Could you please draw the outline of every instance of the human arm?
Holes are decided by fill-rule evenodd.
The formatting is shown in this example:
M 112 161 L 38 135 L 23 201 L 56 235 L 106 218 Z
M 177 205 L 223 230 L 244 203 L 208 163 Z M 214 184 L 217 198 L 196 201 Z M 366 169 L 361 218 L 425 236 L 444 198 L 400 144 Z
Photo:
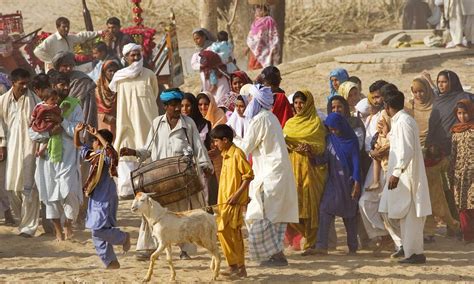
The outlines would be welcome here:
M 74 139 L 73 139 L 75 147 L 78 148 L 80 148 L 82 145 L 82 143 L 80 139 L 80 132 L 85 129 L 86 126 L 82 123 L 78 123 L 75 128 L 74 135 Z
M 243 138 L 236 136 L 234 138 L 234 142 L 236 146 L 243 150 L 246 155 L 249 155 L 259 146 L 263 139 L 264 133 L 265 128 L 261 120 L 252 119 L 249 126 L 246 130 L 245 137 Z
M 6 133 L 7 135 L 7 129 L 5 124 L 2 118 L 0 116 L 0 162 L 1 162 L 6 160 L 7 150 L 7 138 Z
M 98 31 L 82 31 L 75 34 L 68 35 L 68 39 L 71 38 L 73 42 L 73 44 L 81 44 L 100 35 L 102 33 Z
M 213 173 L 214 171 L 210 157 L 209 157 L 207 149 L 201 139 L 199 133 L 195 124 L 191 119 L 186 119 L 186 123 L 188 124 L 190 132 L 187 132 L 188 138 L 192 140 L 189 141 L 192 146 L 194 154 L 197 163 L 202 170 L 208 175 Z
M 51 63 L 54 56 L 54 54 L 51 54 L 51 43 L 52 37 L 56 34 L 52 34 L 37 46 L 33 51 L 36 57 L 42 61 L 46 63 Z
M 240 186 L 234 194 L 228 199 L 227 203 L 230 205 L 245 205 L 243 204 L 239 204 L 239 201 L 243 201 L 241 200 L 242 194 L 246 193 L 248 189 L 250 183 L 254 177 L 253 171 L 243 152 L 239 151 L 235 154 L 235 159 L 237 159 L 236 167 L 238 172 L 241 174 L 242 182 Z
M 390 190 L 394 189 L 398 186 L 398 182 L 401 175 L 406 169 L 411 162 L 413 158 L 414 152 L 414 143 L 416 143 L 415 134 L 415 130 L 411 124 L 405 121 L 400 121 L 396 129 L 391 128 L 393 132 L 394 130 L 393 137 L 397 140 L 393 143 L 397 143 L 396 153 L 395 158 L 396 156 L 395 166 L 391 176 L 388 182 L 388 189 Z
M 144 161 L 150 157 L 151 157 L 151 153 L 150 148 L 154 146 L 150 144 L 153 142 L 153 137 L 155 137 L 155 144 L 159 143 L 158 142 L 159 136 L 157 132 L 159 131 L 158 125 L 156 125 L 160 122 L 153 121 L 152 126 L 149 131 L 145 144 L 142 148 L 136 150 L 128 148 L 124 148 L 120 149 L 120 156 L 134 156 L 138 157 L 140 161 Z

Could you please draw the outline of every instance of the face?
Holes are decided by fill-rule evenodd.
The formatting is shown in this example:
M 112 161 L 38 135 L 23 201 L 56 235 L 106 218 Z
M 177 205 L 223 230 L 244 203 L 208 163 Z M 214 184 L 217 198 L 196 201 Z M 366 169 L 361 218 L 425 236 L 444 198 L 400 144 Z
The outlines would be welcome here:
M 336 78 L 338 77 L 332 77 L 330 78 L 333 88 L 337 91 L 339 89 L 340 83 L 338 79 Z
M 68 96 L 69 92 L 69 85 L 65 83 L 61 83 L 54 85 L 52 88 L 58 92 L 60 99 L 63 99 Z
M 219 139 L 215 138 L 217 139 L 213 139 L 213 143 L 216 148 L 220 151 L 226 150 L 227 148 L 228 141 L 227 138 Z
M 187 116 L 191 115 L 192 110 L 192 106 L 190 101 L 186 99 L 183 99 L 181 103 L 181 114 Z
M 120 26 L 115 25 L 111 24 L 107 24 L 107 30 L 109 33 L 115 35 L 113 36 L 117 36 L 120 31 Z
M 383 105 L 383 98 L 380 92 L 380 90 L 377 90 L 372 93 L 374 103 L 376 107 L 382 107 Z
M 347 101 L 348 101 L 349 106 L 354 107 L 359 102 L 361 98 L 359 90 L 356 88 L 352 88 L 349 93 Z
M 299 98 L 294 99 L 294 108 L 296 112 L 296 114 L 297 114 L 301 113 L 305 105 L 305 101 L 301 98 L 297 97 Z
M 69 24 L 67 23 L 61 23 L 59 27 L 57 27 L 57 30 L 62 37 L 65 38 L 66 38 L 69 32 Z
M 193 34 L 193 39 L 196 46 L 200 47 L 204 46 L 205 40 L 206 39 L 202 36 L 196 33 Z
M 210 102 L 206 99 L 205 98 L 201 98 L 198 103 L 198 106 L 199 110 L 204 117 L 206 116 L 208 111 Z
M 136 50 L 129 52 L 126 56 L 126 60 L 128 64 L 129 65 L 130 65 L 134 62 L 136 62 L 140 61 L 142 57 L 141 52 L 140 50 Z
M 266 16 L 266 12 L 265 11 L 262 7 L 258 6 L 256 6 L 255 9 L 255 14 L 254 14 L 256 18 L 258 18 Z
M 458 120 L 462 123 L 468 123 L 470 120 L 469 114 L 466 110 L 462 108 L 458 108 L 456 114 Z
M 33 89 L 36 95 L 42 100 L 43 100 L 44 95 L 43 97 L 44 92 L 48 89 L 47 88 L 45 89 L 39 89 L 35 88 Z
M 333 100 L 332 102 L 332 106 L 331 111 L 334 112 L 338 113 L 342 115 L 344 115 L 344 106 L 342 102 L 338 100 Z
M 105 71 L 105 76 L 108 81 L 111 81 L 115 73 L 117 72 L 118 68 L 117 66 L 112 66 L 108 67 Z
M 30 80 L 29 78 L 20 78 L 20 79 L 14 82 L 13 83 L 12 87 L 15 94 L 24 95 L 27 91 L 28 87 L 26 86 L 29 84 Z
M 415 98 L 413 99 L 419 103 L 423 103 L 425 98 L 425 92 L 423 88 L 417 84 L 411 87 L 411 89 L 412 93 L 414 97 Z
M 58 71 L 64 73 L 69 74 L 67 73 L 71 73 L 74 69 L 74 65 L 70 64 L 63 64 L 59 66 Z
M 240 90 L 244 84 L 244 83 L 239 77 L 235 76 L 232 81 L 232 91 L 239 94 Z
M 59 101 L 59 97 L 58 95 L 55 95 L 51 96 L 46 100 L 45 101 L 46 104 L 52 106 L 57 105 Z
M 246 108 L 246 106 L 244 102 L 240 100 L 236 100 L 235 103 L 235 109 L 237 112 L 237 113 L 240 117 L 244 117 L 244 113 Z
M 179 117 L 181 113 L 181 101 L 176 100 L 172 100 L 174 101 L 170 101 L 166 106 L 165 104 L 165 109 L 166 113 L 169 118 L 175 118 L 175 119 L 179 118 Z
M 329 131 L 333 134 L 337 136 L 340 136 L 340 132 L 339 129 L 335 128 L 329 127 Z
M 101 145 L 98 139 L 94 139 L 92 143 L 92 147 L 94 151 L 101 149 Z
M 389 117 L 393 117 L 396 113 L 396 111 L 388 106 L 385 102 L 384 104 L 384 108 L 387 113 Z
M 450 88 L 449 83 L 449 81 L 447 77 L 442 75 L 438 77 L 437 85 L 441 94 L 445 94 L 445 93 L 449 92 Z
M 102 51 L 99 51 L 97 48 L 93 48 L 92 53 L 93 58 L 97 60 L 104 60 L 106 57 L 107 53 Z

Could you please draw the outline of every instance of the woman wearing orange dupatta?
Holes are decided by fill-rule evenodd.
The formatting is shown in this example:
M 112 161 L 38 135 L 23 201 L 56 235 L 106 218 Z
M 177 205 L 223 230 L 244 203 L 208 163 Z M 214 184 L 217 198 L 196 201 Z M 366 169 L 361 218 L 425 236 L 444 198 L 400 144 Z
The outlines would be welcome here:
M 327 169 L 326 165 L 313 165 L 313 161 L 319 156 L 323 155 L 325 150 L 326 144 L 325 140 L 326 130 L 323 124 L 317 114 L 312 94 L 308 90 L 296 92 L 293 99 L 296 112 L 295 116 L 287 121 L 283 131 L 288 148 L 298 192 L 299 224 L 289 224 L 305 237 L 307 241 L 304 247 L 303 256 L 314 254 L 319 221 L 319 206 L 323 192 L 324 192 Z
M 114 74 L 120 67 L 119 63 L 113 60 L 108 60 L 104 62 L 101 71 L 101 73 L 97 82 L 96 92 L 95 93 L 96 97 L 96 101 L 98 112 L 98 129 L 106 129 L 112 132 L 115 138 L 116 122 L 116 93 L 111 91 L 109 87 L 109 84 Z

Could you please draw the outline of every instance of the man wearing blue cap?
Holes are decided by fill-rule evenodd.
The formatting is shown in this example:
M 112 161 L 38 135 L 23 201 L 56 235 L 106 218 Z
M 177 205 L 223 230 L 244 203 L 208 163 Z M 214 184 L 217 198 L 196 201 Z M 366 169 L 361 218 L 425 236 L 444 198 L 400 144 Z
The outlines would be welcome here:
M 201 140 L 196 126 L 193 120 L 186 116 L 181 115 L 181 101 L 183 97 L 183 93 L 178 89 L 169 89 L 162 92 L 159 99 L 164 103 L 165 114 L 154 119 L 145 144 L 142 149 L 120 148 L 120 156 L 137 156 L 141 161 L 151 158 L 152 161 L 183 155 L 186 148 L 191 147 L 197 163 L 200 169 L 206 174 L 210 174 L 214 171 L 205 147 Z M 144 251 L 145 253 L 137 256 L 141 260 L 148 260 L 150 253 L 157 249 L 157 245 L 152 237 L 152 228 L 143 217 L 142 220 L 137 245 L 137 251 Z M 168 210 L 176 212 L 199 208 L 205 206 L 202 191 L 191 196 L 190 200 L 186 199 L 167 205 Z M 180 258 L 188 258 L 189 244 L 180 244 L 181 252 Z

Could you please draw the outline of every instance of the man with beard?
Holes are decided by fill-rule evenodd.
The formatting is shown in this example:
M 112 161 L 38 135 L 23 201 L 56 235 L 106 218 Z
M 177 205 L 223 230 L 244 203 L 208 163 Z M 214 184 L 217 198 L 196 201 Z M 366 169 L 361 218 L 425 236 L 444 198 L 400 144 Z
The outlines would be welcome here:
M 13 84 L 10 90 L 0 97 L 0 127 L 5 135 L 2 140 L 4 142 L 0 149 L 0 156 L 6 157 L 6 190 L 8 191 L 12 208 L 16 216 L 21 219 L 19 226 L 20 236 L 27 237 L 33 237 L 39 224 L 39 209 L 40 205 L 38 196 L 38 192 L 34 185 L 35 159 L 36 144 L 28 138 L 28 132 L 30 121 L 30 117 L 33 109 L 40 100 L 36 96 L 27 86 L 30 80 L 30 73 L 26 70 L 19 68 L 12 71 L 11 75 Z
M 382 186 L 375 190 L 369 191 L 364 189 L 373 183 L 373 162 L 366 177 L 363 191 L 359 201 L 359 205 L 361 217 L 369 238 L 376 241 L 376 247 L 374 253 L 379 253 L 384 247 L 391 242 L 389 234 L 385 228 L 384 222 L 382 217 L 378 210 L 379 207 L 380 197 Z M 388 151 L 384 151 L 380 153 L 375 153 L 372 149 L 372 141 L 379 128 L 379 121 L 382 117 L 383 105 L 383 99 L 381 90 L 385 86 L 390 84 L 383 80 L 378 80 L 369 87 L 369 91 L 368 100 L 371 107 L 371 116 L 368 117 L 367 122 L 365 146 L 366 151 L 372 154 L 372 157 L 379 159 L 388 156 Z M 380 184 L 383 184 L 384 175 L 381 175 L 381 180 Z
M 77 44 L 83 43 L 99 35 L 99 32 L 93 31 L 85 31 L 74 34 L 73 35 L 69 34 L 70 26 L 70 20 L 64 17 L 59 17 L 56 21 L 57 32 L 49 36 L 35 48 L 34 53 L 39 59 L 45 63 L 45 72 L 47 72 L 54 67 L 52 65 L 53 57 L 59 52 L 73 52 L 73 47 Z
M 117 93 L 116 134 L 114 145 L 114 149 L 128 148 L 137 149 L 144 146 L 149 131 L 152 126 L 152 122 L 158 115 L 158 108 L 156 102 L 156 98 L 158 94 L 158 84 L 157 79 L 153 71 L 144 67 L 141 46 L 133 43 L 128 43 L 123 49 L 123 53 L 128 65 L 129 66 L 116 72 L 113 77 L 109 85 L 110 90 Z M 133 191 L 130 179 L 130 172 L 138 167 L 138 163 L 135 159 L 128 157 L 121 157 L 118 164 L 118 182 L 117 186 L 119 198 L 124 199 L 133 199 Z
M 40 200 L 46 205 L 46 218 L 51 219 L 54 225 L 57 241 L 64 240 L 62 223 L 60 218 L 65 217 L 64 227 L 66 239 L 70 239 L 73 235 L 72 226 L 72 222 L 77 218 L 83 195 L 81 187 L 79 164 L 80 162 L 79 151 L 77 151 L 73 143 L 74 131 L 75 127 L 79 122 L 83 122 L 83 112 L 78 99 L 68 96 L 70 83 L 68 77 L 62 73 L 57 73 L 49 79 L 53 89 L 59 96 L 59 105 L 64 110 L 61 116 L 50 114 L 46 115 L 45 120 L 58 124 L 51 131 L 47 132 L 35 132 L 30 128 L 29 132 L 31 140 L 44 142 L 52 136 L 60 133 L 62 145 L 60 156 L 60 160 L 56 162 L 51 160 L 48 152 L 37 158 L 37 168 L 34 176 L 40 195 Z

